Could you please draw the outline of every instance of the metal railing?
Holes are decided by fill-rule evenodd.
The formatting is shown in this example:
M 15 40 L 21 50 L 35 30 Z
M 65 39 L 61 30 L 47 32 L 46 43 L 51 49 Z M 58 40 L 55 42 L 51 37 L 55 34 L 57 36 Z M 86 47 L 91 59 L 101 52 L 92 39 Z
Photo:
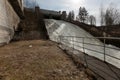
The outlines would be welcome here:
M 83 37 L 69 36 L 59 36 L 60 41 L 59 42 L 63 44 L 66 44 L 64 43 L 68 44 L 73 45 L 72 48 L 76 48 L 74 47 L 76 46 L 84 49 L 82 50 L 85 51 L 85 49 L 95 52 L 99 53 L 104 55 L 104 61 L 106 61 L 105 57 L 106 59 L 106 55 L 107 56 L 120 60 L 120 58 L 113 56 L 112 56 L 108 54 L 106 54 L 106 48 L 120 51 L 120 48 L 114 47 L 112 47 L 106 46 L 106 39 L 115 39 L 120 40 L 120 38 L 112 37 Z M 98 39 L 103 39 L 104 42 L 103 43 L 101 42 L 102 45 L 98 44 L 90 43 L 85 41 L 85 39 L 93 39 L 94 41 L 98 41 Z M 84 46 L 85 45 L 96 46 L 103 47 L 104 52 L 100 52 L 97 50 L 91 49 L 87 47 Z M 76 43 L 81 43 L 83 46 L 81 46 L 78 44 Z M 79 41 L 76 39 L 81 39 L 81 41 Z M 99 42 L 100 42 L 100 41 L 99 40 Z M 84 53 L 85 53 L 85 52 L 84 51 Z
M 106 44 L 106 40 L 109 39 L 116 40 L 120 40 L 120 38 L 112 37 L 84 37 L 70 36 L 59 36 L 59 43 L 67 46 L 73 48 L 73 50 L 79 50 L 79 47 L 83 53 L 88 55 L 87 51 L 90 52 L 88 51 L 94 52 L 99 55 L 99 54 L 103 55 L 103 59 L 101 59 L 105 62 L 110 63 L 105 59 L 108 57 L 112 59 L 114 59 L 120 61 L 120 57 L 115 57 L 117 56 L 109 54 L 105 51 L 109 50 L 113 50 L 114 52 L 114 50 L 119 52 L 120 50 L 120 48 L 113 46 L 115 47 L 111 46 L 107 46 Z M 85 60 L 86 67 L 88 67 L 88 64 L 86 60 L 86 56 L 84 56 Z M 118 75 L 110 68 L 113 73 L 115 73 L 116 76 L 120 79 L 119 75 Z M 102 52 L 101 50 L 93 49 L 95 48 L 98 47 L 98 49 L 102 49 Z M 99 39 L 102 39 L 103 41 L 102 43 Z M 96 56 L 90 55 L 91 56 L 95 57 Z M 96 58 L 98 58 L 97 56 Z M 115 80 L 117 80 L 116 78 Z M 94 48 L 91 48 L 92 47 Z

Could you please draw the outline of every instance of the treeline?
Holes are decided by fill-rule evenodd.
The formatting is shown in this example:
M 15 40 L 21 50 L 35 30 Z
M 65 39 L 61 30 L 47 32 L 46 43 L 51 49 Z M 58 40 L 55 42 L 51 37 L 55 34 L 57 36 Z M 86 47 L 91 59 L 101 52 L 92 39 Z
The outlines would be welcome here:
M 79 10 L 78 14 L 75 18 L 75 14 L 74 11 L 70 11 L 68 14 L 68 16 L 66 13 L 62 13 L 63 16 L 64 14 L 64 17 L 62 19 L 69 21 L 77 20 L 77 21 L 88 24 L 89 23 L 91 25 L 96 25 L 96 19 L 94 15 L 89 15 L 88 12 L 85 7 L 80 7 Z
M 111 3 L 108 8 L 104 9 L 106 8 L 101 7 L 100 12 L 100 17 L 99 15 L 100 21 L 100 25 L 103 26 L 109 26 L 116 25 L 120 25 L 120 13 L 119 9 L 118 9 L 115 7 L 113 7 L 112 3 Z M 68 15 L 66 13 L 66 17 L 63 18 L 67 18 L 65 19 L 69 21 L 76 20 L 80 22 L 92 25 L 96 25 L 96 19 L 95 15 L 90 15 L 86 8 L 84 7 L 80 7 L 79 10 L 78 14 L 75 18 L 75 14 L 74 11 L 70 11 Z
M 112 5 L 114 3 L 111 3 L 108 8 L 105 8 L 101 7 L 99 14 L 100 12 L 100 17 L 99 15 L 100 19 L 100 25 L 103 26 L 119 25 L 120 25 L 120 12 L 117 8 Z M 80 22 L 92 25 L 96 25 L 96 19 L 95 15 L 93 15 L 89 14 L 89 13 L 85 7 L 81 7 L 77 10 L 79 10 L 76 16 L 75 13 L 73 10 L 71 11 L 67 14 L 65 10 L 64 12 L 63 10 L 61 19 L 64 20 L 70 21 L 75 20 L 79 21 Z M 39 5 L 37 3 L 36 0 L 24 0 L 24 3 L 26 7 L 30 8 L 34 8 L 34 7 Z
M 118 9 L 113 6 L 113 3 L 111 3 L 108 8 L 104 9 L 105 8 L 101 7 L 100 17 L 101 19 L 101 23 L 100 21 L 101 26 L 109 26 L 116 25 L 120 25 L 120 13 Z

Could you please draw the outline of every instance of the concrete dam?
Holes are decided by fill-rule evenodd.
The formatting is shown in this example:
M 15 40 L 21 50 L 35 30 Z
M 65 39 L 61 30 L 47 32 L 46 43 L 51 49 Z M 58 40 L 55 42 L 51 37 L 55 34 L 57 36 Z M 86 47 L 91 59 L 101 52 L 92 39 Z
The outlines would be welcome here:
M 79 51 L 84 52 L 88 55 L 96 58 L 104 62 L 104 61 L 110 64 L 116 66 L 114 67 L 120 68 L 120 48 L 117 47 L 109 44 L 110 45 L 106 44 L 105 44 L 98 39 L 93 36 L 83 29 L 77 26 L 67 22 L 59 20 L 49 19 L 45 19 L 44 22 L 45 20 L 46 29 L 47 29 L 50 40 L 54 41 L 58 43 L 60 43 L 60 42 L 64 45 L 68 47 L 74 47 L 74 49 Z M 110 73 L 111 77 L 113 74 L 111 72 L 107 71 L 106 72 Z M 109 78 L 109 80 L 114 80 L 114 78 Z M 115 79 L 120 80 L 116 78 L 117 77 L 115 76 L 114 75 Z M 103 65 L 103 69 L 105 69 L 104 64 Z M 74 51 L 74 54 L 78 54 L 80 53 L 75 53 Z M 100 75 L 104 74 L 100 72 L 99 74 L 102 74 Z M 83 41 L 84 39 L 84 43 L 83 45 Z M 94 63 L 93 61 L 92 63 Z M 108 79 L 107 77 L 106 79 Z
M 0 5 L 1 6 L 0 10 L 2 13 L 3 9 L 5 10 L 1 16 L 0 29 L 1 27 L 0 34 L 0 46 L 7 44 L 11 41 L 32 40 L 46 40 L 50 41 L 48 39 L 57 43 L 59 43 L 59 45 L 58 45 L 61 49 L 70 51 L 71 52 L 79 58 L 82 58 L 78 61 L 82 61 L 83 59 L 83 64 L 87 67 L 91 69 L 96 74 L 98 74 L 107 80 L 120 80 L 119 76 L 120 74 L 120 48 L 117 47 L 109 44 L 104 44 L 107 42 L 106 39 L 110 39 L 112 38 L 95 37 L 94 33 L 97 34 L 97 30 L 95 33 L 94 31 L 92 36 L 89 31 L 85 31 L 84 26 L 80 25 L 77 26 L 68 22 L 62 21 L 63 20 L 64 20 L 66 12 L 64 10 L 61 15 L 61 13 L 56 11 L 46 10 L 40 9 L 39 7 L 35 7 L 35 9 L 23 8 L 23 6 L 17 5 L 19 6 L 15 7 L 16 6 L 18 2 L 14 3 L 13 4 L 12 0 L 6 4 L 4 2 L 8 0 L 3 1 L 1 0 L 0 2 L 8 7 L 8 10 L 7 10 L 3 8 L 2 9 L 3 5 Z M 104 43 L 99 40 L 103 39 Z M 118 45 L 120 44 L 116 41 Z M 89 30 L 89 26 L 87 26 L 88 28 Z M 18 1 L 20 0 L 15 0 Z M 7 18 L 5 17 L 8 16 Z

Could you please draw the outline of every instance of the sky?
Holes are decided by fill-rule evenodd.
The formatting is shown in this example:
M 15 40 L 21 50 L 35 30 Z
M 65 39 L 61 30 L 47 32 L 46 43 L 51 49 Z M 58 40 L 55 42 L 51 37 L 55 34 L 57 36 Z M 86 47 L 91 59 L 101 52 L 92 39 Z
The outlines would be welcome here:
M 36 1 L 36 4 L 40 6 L 40 8 L 45 9 L 53 10 L 58 11 L 67 11 L 67 13 L 72 10 L 74 11 L 77 16 L 80 5 L 81 7 L 85 7 L 87 10 L 89 14 L 90 15 L 94 15 L 95 16 L 97 21 L 97 25 L 100 25 L 100 13 L 101 5 L 104 9 L 104 10 L 111 5 L 111 2 L 113 6 L 119 9 L 120 7 L 120 0 L 29 0 L 29 1 L 33 2 L 31 1 Z

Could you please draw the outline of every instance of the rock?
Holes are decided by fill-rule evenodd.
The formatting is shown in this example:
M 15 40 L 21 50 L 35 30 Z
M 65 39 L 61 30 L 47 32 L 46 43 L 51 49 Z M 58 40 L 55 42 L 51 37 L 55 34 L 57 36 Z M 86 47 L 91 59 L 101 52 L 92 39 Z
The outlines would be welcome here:
M 34 46 L 30 45 L 29 44 L 29 48 L 32 48 Z

